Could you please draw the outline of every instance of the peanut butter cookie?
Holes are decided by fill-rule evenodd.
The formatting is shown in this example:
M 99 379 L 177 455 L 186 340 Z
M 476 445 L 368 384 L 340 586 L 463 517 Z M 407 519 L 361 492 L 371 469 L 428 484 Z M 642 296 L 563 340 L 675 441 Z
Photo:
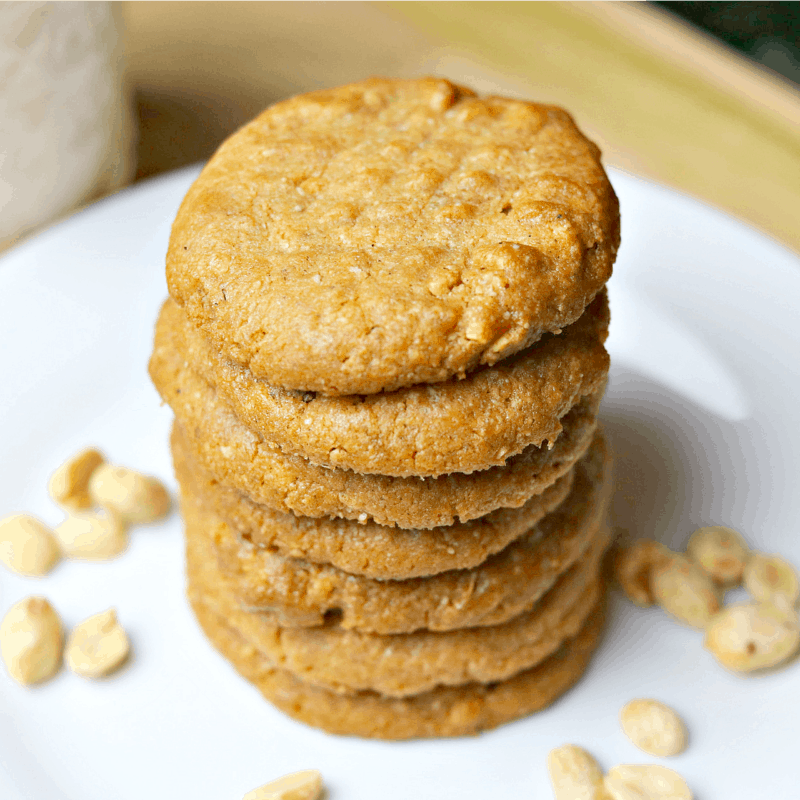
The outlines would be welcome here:
M 273 704 L 295 719 L 337 734 L 396 740 L 404 739 L 472 735 L 535 712 L 548 706 L 576 682 L 585 670 L 600 640 L 604 619 L 604 603 L 598 604 L 579 633 L 545 661 L 504 681 L 443 687 L 406 698 L 388 698 L 370 690 L 351 695 L 343 695 L 303 682 L 287 671 L 278 668 L 243 636 L 232 623 L 220 616 L 199 597 L 191 600 L 194 611 L 203 630 L 222 655 Z
M 228 620 L 278 668 L 287 670 L 305 682 L 350 695 L 366 688 L 394 698 L 418 694 L 441 685 L 457 685 L 475 681 L 483 683 L 505 679 L 546 659 L 566 640 L 576 635 L 601 597 L 600 564 L 609 537 L 596 539 L 582 559 L 559 579 L 553 588 L 530 610 L 500 625 L 443 632 L 419 631 L 411 634 L 379 635 L 343 630 L 337 626 L 310 629 L 280 628 L 258 613 L 243 611 L 224 575 L 219 571 L 209 542 L 200 537 L 191 539 L 187 548 L 188 592 Z
M 330 397 L 281 389 L 254 378 L 248 370 L 221 357 L 203 338 L 173 301 L 166 302 L 156 327 L 155 350 L 163 348 L 183 359 L 219 393 L 239 419 L 263 439 L 274 444 L 284 453 L 302 456 L 316 464 L 390 476 L 435 476 L 454 472 L 467 473 L 500 465 L 529 446 L 555 441 L 561 430 L 561 419 L 583 396 L 597 392 L 606 382 L 609 362 L 603 343 L 607 337 L 609 314 L 604 290 L 577 321 L 558 335 L 548 335 L 534 345 L 499 364 L 475 370 L 462 380 L 455 378 L 433 385 L 422 385 L 366 396 Z
M 500 624 L 529 609 L 554 584 L 560 575 L 579 559 L 593 541 L 605 536 L 603 524 L 610 488 L 610 460 L 602 439 L 598 437 L 589 456 L 577 465 L 572 490 L 566 501 L 528 533 L 472 570 L 456 570 L 424 578 L 380 581 L 354 576 L 335 568 L 281 556 L 243 544 L 224 521 L 204 509 L 187 487 L 182 487 L 182 502 L 187 538 L 208 537 L 213 541 L 220 567 L 244 606 L 249 610 L 268 612 L 271 619 L 281 626 L 315 627 L 335 618 L 342 628 L 378 633 L 405 633 L 424 628 L 439 631 Z
M 150 375 L 161 396 L 172 408 L 184 433 L 193 459 L 210 472 L 221 484 L 240 490 L 256 502 L 277 510 L 313 517 L 329 516 L 408 528 L 432 528 L 475 519 L 499 508 L 517 508 L 545 489 L 572 467 L 588 448 L 594 432 L 602 391 L 581 399 L 560 421 L 563 429 L 552 447 L 529 447 L 500 466 L 467 475 L 455 473 L 434 478 L 364 475 L 348 470 L 317 467 L 301 457 L 282 453 L 276 445 L 265 441 L 239 420 L 217 391 L 174 352 L 161 346 L 155 350 L 150 362 Z
M 527 532 L 566 498 L 572 485 L 573 469 L 517 509 L 499 509 L 475 520 L 432 529 L 413 530 L 327 517 L 313 518 L 277 511 L 256 503 L 237 490 L 223 486 L 191 457 L 182 430 L 173 425 L 171 446 L 175 471 L 179 481 L 207 508 L 225 520 L 241 539 L 263 549 L 321 564 L 330 564 L 348 573 L 382 579 L 388 578 L 401 579 L 431 575 L 454 569 L 466 569 L 476 566 Z
M 600 151 L 577 130 L 572 118 L 561 108 L 499 97 L 477 98 L 472 92 L 441 79 L 374 79 L 299 96 L 272 106 L 222 144 L 185 197 L 173 225 L 167 257 L 168 291 L 222 356 L 235 361 L 275 386 L 330 395 L 365 394 L 443 380 L 483 364 L 493 364 L 575 321 L 609 278 L 619 242 L 619 205 L 600 163 Z

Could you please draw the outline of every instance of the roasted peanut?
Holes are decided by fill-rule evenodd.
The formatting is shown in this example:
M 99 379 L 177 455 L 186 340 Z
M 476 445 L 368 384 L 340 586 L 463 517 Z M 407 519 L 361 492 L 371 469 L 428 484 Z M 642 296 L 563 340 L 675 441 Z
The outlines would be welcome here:
M 584 749 L 572 744 L 567 744 L 553 750 L 548 755 L 547 762 L 555 800 L 607 800 L 607 795 L 604 789 L 602 772 L 596 760 Z
M 89 481 L 92 474 L 104 461 L 103 455 L 97 450 L 93 448 L 89 448 L 82 451 L 62 464 L 51 476 L 48 486 L 49 493 L 53 500 L 66 509 L 72 511 L 87 509 L 93 505 L 88 489 Z
M 713 618 L 706 630 L 704 645 L 722 665 L 734 671 L 747 672 L 774 667 L 791 658 L 800 646 L 800 626 L 796 615 L 788 615 L 785 608 L 778 608 L 769 603 L 746 603 L 729 606 Z
M 616 556 L 614 563 L 614 574 L 622 589 L 630 600 L 641 607 L 650 607 L 655 601 L 651 589 L 651 575 L 654 568 L 660 566 L 669 561 L 671 553 L 665 546 L 653 540 L 645 539 L 639 539 L 628 546 L 620 549 Z
M 744 586 L 755 600 L 764 601 L 771 601 L 775 595 L 783 595 L 791 606 L 795 604 L 800 594 L 800 585 L 797 574 L 793 567 L 784 560 L 777 556 L 757 553 L 749 561 L 744 571 Z
M 674 554 L 667 562 L 656 567 L 651 575 L 651 586 L 653 595 L 660 606 L 678 620 L 696 628 L 704 629 L 711 617 L 720 610 L 720 599 L 718 589 L 708 575 L 690 560 L 679 554 Z
M 62 658 L 63 640 L 62 626 L 58 615 L 47 600 L 42 597 L 29 597 L 13 605 L 0 624 L 0 653 L 10 675 L 23 686 L 47 680 L 59 670 Z
M 102 510 L 98 512 L 78 512 L 70 515 L 55 529 L 55 533 L 64 551 L 69 557 L 90 560 L 103 560 L 115 557 L 126 549 L 128 542 L 128 536 L 123 522 L 113 511 Z
M 743 572 L 751 554 L 743 538 L 735 530 L 722 526 L 710 526 L 697 529 L 688 540 L 687 551 L 689 557 L 696 563 L 714 580 L 721 585 L 728 586 L 738 585 L 741 581 Z
M 244 795 L 243 800 L 318 800 L 322 793 L 322 778 L 320 772 L 312 769 L 296 772 L 285 776 L 252 790 Z
M 612 800 L 692 800 L 692 794 L 683 778 L 675 771 L 659 765 L 619 765 L 610 770 L 605 779 L 605 787 Z
M 40 576 L 49 572 L 61 558 L 61 552 L 53 532 L 39 520 L 29 515 L 15 515 L 0 521 L 0 560 L 10 569 L 26 576 Z
M 127 635 L 118 621 L 114 609 L 109 610 L 88 618 L 73 629 L 68 638 L 65 651 L 65 659 L 68 666 L 73 672 L 84 677 L 97 678 L 110 673 L 120 666 L 127 658 L 130 648 Z
M 112 510 L 129 523 L 145 523 L 154 521 L 166 515 L 170 509 L 171 501 L 169 494 L 163 485 L 156 479 L 126 468 L 107 464 L 103 464 L 94 471 L 89 482 L 89 489 L 93 502 L 98 505 Z
M 646 753 L 662 757 L 676 755 L 684 751 L 687 743 L 687 732 L 684 723 L 674 710 L 662 703 L 649 699 L 637 699 L 629 702 L 621 709 L 620 720 L 623 731 L 634 744 Z

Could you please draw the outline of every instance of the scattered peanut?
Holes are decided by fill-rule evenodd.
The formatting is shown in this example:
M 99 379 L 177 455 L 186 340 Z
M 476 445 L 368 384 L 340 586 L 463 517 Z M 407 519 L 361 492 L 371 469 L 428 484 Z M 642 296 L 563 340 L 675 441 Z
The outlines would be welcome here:
M 777 556 L 758 553 L 751 558 L 744 571 L 744 586 L 755 600 L 769 601 L 776 595 L 783 595 L 791 606 L 796 603 L 800 592 L 800 585 L 797 574 L 791 565 Z
M 89 448 L 82 451 L 62 464 L 51 476 L 48 486 L 49 493 L 53 500 L 66 509 L 73 511 L 88 509 L 93 505 L 88 489 L 89 481 L 92 474 L 104 461 L 103 455 L 97 450 L 93 448 Z
M 65 659 L 68 666 L 73 672 L 84 677 L 97 678 L 112 672 L 124 662 L 130 649 L 127 635 L 117 619 L 114 609 L 110 609 L 87 619 L 74 628 L 68 638 L 65 651 Z
M 59 670 L 62 658 L 63 640 L 62 626 L 58 615 L 47 600 L 42 597 L 29 597 L 12 606 L 0 624 L 0 653 L 10 675 L 23 686 L 47 680 Z
M 751 554 L 743 538 L 735 530 L 722 526 L 711 526 L 698 529 L 692 535 L 687 546 L 687 554 L 695 562 L 716 582 L 725 586 L 734 586 L 741 583 L 743 572 Z
M 682 719 L 674 710 L 662 703 L 649 699 L 635 699 L 626 704 L 620 711 L 620 720 L 623 731 L 635 745 L 645 752 L 662 757 L 676 755 L 684 751 L 687 743 L 687 731 Z
M 651 586 L 653 595 L 660 606 L 677 619 L 693 627 L 704 629 L 711 617 L 720 610 L 720 599 L 717 587 L 706 573 L 690 560 L 679 554 L 674 554 L 668 562 L 656 567 L 651 575 Z
M 704 645 L 722 665 L 734 671 L 747 672 L 774 667 L 789 659 L 800 648 L 800 625 L 796 616 L 788 616 L 785 609 L 777 608 L 769 603 L 747 603 L 729 606 L 713 618 L 706 631 Z
M 615 576 L 621 587 L 630 600 L 641 607 L 648 607 L 654 604 L 655 600 L 651 590 L 651 573 L 655 567 L 660 566 L 669 561 L 671 553 L 665 546 L 653 540 L 645 539 L 639 539 L 627 547 L 622 548 L 617 554 L 614 565 Z
M 27 576 L 40 576 L 49 572 L 61 558 L 61 552 L 52 531 L 38 519 L 28 515 L 15 515 L 0 521 L 0 559 L 9 569 Z
M 692 800 L 692 794 L 683 778 L 675 771 L 659 765 L 620 765 L 610 770 L 605 779 L 605 787 L 612 800 Z
M 97 468 L 92 475 L 89 484 L 89 491 L 93 501 L 98 505 L 113 510 L 129 523 L 145 523 L 154 521 L 166 515 L 170 509 L 171 501 L 169 494 L 165 488 L 157 479 L 120 466 L 111 465 L 106 463 Z
M 597 762 L 591 754 L 576 745 L 566 744 L 549 752 L 547 760 L 548 769 L 556 800 L 608 800 L 603 785 L 603 774 Z
M 103 510 L 99 512 L 81 512 L 69 514 L 63 522 L 55 528 L 55 533 L 65 553 L 72 558 L 99 560 L 112 558 L 125 550 L 128 543 L 128 537 L 122 520 L 113 511 Z
M 320 772 L 316 770 L 304 770 L 284 776 L 253 790 L 244 795 L 243 800 L 318 800 L 322 793 L 322 778 Z

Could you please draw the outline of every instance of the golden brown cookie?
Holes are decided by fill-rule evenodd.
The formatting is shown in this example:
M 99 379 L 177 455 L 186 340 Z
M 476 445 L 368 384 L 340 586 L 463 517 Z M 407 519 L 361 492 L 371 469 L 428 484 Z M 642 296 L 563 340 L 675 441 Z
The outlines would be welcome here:
M 595 393 L 605 384 L 609 361 L 603 343 L 607 337 L 609 314 L 604 290 L 577 321 L 559 335 L 548 335 L 528 349 L 490 368 L 477 369 L 462 380 L 455 378 L 433 385 L 417 385 L 389 393 L 332 398 L 312 393 L 279 389 L 253 377 L 249 371 L 221 357 L 193 327 L 184 313 L 171 299 L 163 306 L 156 328 L 155 349 L 164 348 L 185 360 L 215 389 L 245 425 L 287 454 L 301 455 L 316 464 L 392 476 L 435 476 L 454 472 L 467 473 L 499 465 L 529 446 L 555 441 L 561 429 L 560 419 L 585 395 Z
M 342 695 L 301 681 L 287 671 L 276 668 L 226 620 L 219 616 L 200 599 L 192 597 L 192 606 L 203 630 L 222 655 L 273 704 L 293 718 L 332 733 L 384 739 L 405 739 L 469 735 L 493 728 L 545 708 L 577 681 L 586 668 L 602 634 L 604 618 L 604 603 L 598 604 L 577 636 L 563 645 L 556 653 L 535 667 L 506 680 L 488 684 L 472 683 L 451 687 L 441 687 L 422 694 L 404 698 L 386 698 L 375 692 L 364 691 L 354 695 Z
M 464 629 L 439 633 L 427 631 L 386 636 L 342 630 L 336 626 L 311 629 L 282 628 L 271 623 L 260 614 L 243 610 L 216 564 L 211 543 L 201 537 L 191 537 L 187 549 L 188 593 L 223 617 L 277 667 L 288 671 L 306 682 L 348 695 L 367 688 L 386 696 L 401 697 L 428 691 L 440 685 L 457 685 L 475 681 L 483 683 L 505 679 L 546 659 L 566 640 L 576 635 L 601 597 L 600 564 L 609 537 L 598 538 L 584 555 L 532 609 L 498 626 Z
M 480 98 L 441 79 L 375 79 L 300 96 L 272 106 L 222 144 L 186 195 L 174 222 L 167 256 L 168 291 L 220 353 L 276 386 L 333 395 L 368 394 L 461 375 L 479 364 L 493 364 L 575 321 L 609 278 L 619 241 L 618 203 L 600 163 L 599 150 L 580 133 L 568 113 L 556 107 L 497 97 Z
M 224 485 L 239 489 L 254 501 L 274 509 L 312 517 L 331 516 L 409 528 L 431 528 L 476 519 L 496 509 L 519 507 L 567 472 L 588 448 L 596 425 L 596 415 L 603 392 L 585 397 L 561 419 L 563 429 L 551 449 L 530 447 L 500 466 L 467 475 L 458 473 L 432 478 L 362 475 L 345 469 L 331 469 L 315 466 L 299 456 L 285 455 L 275 445 L 266 442 L 241 422 L 215 390 L 172 351 L 162 347 L 155 350 L 150 361 L 150 375 L 162 397 L 172 408 L 187 437 L 192 457 Z
M 214 543 L 220 566 L 246 609 L 269 612 L 274 623 L 284 626 L 312 627 L 322 625 L 334 617 L 342 628 L 378 633 L 404 633 L 423 628 L 440 631 L 500 624 L 532 607 L 566 569 L 577 561 L 595 539 L 605 536 L 603 524 L 610 487 L 610 459 L 601 436 L 597 438 L 588 456 L 577 465 L 571 494 L 559 508 L 545 518 L 531 531 L 474 569 L 452 571 L 425 578 L 380 581 L 350 575 L 333 567 L 287 558 L 241 543 L 226 523 L 205 509 L 186 487 L 182 487 L 182 503 L 187 538 L 210 537 Z
M 237 490 L 220 485 L 213 476 L 192 458 L 182 430 L 174 424 L 171 437 L 171 448 L 177 477 L 207 508 L 225 520 L 234 530 L 239 538 L 272 552 L 321 564 L 330 564 L 348 573 L 374 578 L 409 578 L 474 567 L 527 532 L 566 498 L 572 485 L 573 471 L 569 471 L 518 509 L 499 509 L 479 519 L 440 528 L 412 530 L 336 518 L 314 518 L 276 511 L 254 502 Z

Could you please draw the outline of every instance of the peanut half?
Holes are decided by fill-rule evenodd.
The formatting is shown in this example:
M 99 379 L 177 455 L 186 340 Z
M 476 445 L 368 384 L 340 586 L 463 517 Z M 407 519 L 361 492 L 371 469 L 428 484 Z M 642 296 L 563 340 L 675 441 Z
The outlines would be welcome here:
M 687 743 L 687 730 L 680 716 L 672 709 L 664 704 L 652 699 L 635 699 L 626 704 L 620 711 L 620 721 L 623 731 L 635 745 L 645 752 L 661 757 L 677 755 L 685 750 Z
M 660 606 L 678 620 L 698 629 L 705 628 L 712 616 L 720 610 L 720 599 L 718 589 L 708 575 L 699 567 L 683 555 L 673 554 L 669 561 L 655 568 L 651 576 L 651 584 L 653 595 Z
M 88 489 L 90 477 L 97 468 L 104 463 L 104 457 L 99 451 L 93 448 L 87 448 L 66 461 L 51 476 L 48 486 L 49 493 L 53 500 L 69 511 L 75 511 L 87 509 L 93 505 Z
M 243 800 L 318 800 L 321 796 L 323 787 L 321 773 L 316 770 L 311 769 L 297 772 L 284 776 L 260 787 L 252 790 L 243 796 Z
M 755 600 L 764 601 L 771 601 L 775 595 L 783 595 L 790 605 L 794 605 L 800 595 L 800 585 L 797 574 L 793 567 L 784 560 L 777 556 L 757 553 L 749 561 L 744 571 L 744 586 Z
M 656 602 L 651 589 L 651 575 L 655 567 L 663 565 L 670 561 L 671 551 L 660 543 L 649 539 L 640 539 L 623 548 L 617 553 L 614 563 L 614 574 L 621 587 L 629 599 L 640 607 L 650 607 Z
M 171 505 L 170 495 L 162 484 L 156 479 L 124 467 L 107 464 L 103 464 L 94 471 L 89 482 L 89 492 L 95 504 L 112 510 L 129 523 L 145 523 L 154 521 L 163 517 L 168 513 Z
M 80 512 L 69 514 L 63 522 L 55 528 L 55 533 L 65 553 L 72 558 L 92 560 L 102 560 L 115 557 L 126 549 L 128 542 L 128 536 L 123 522 L 112 510 L 102 510 L 98 512 Z
M 751 554 L 743 538 L 735 530 L 722 526 L 710 526 L 697 529 L 690 538 L 687 547 L 687 554 L 696 563 L 716 582 L 725 586 L 740 585 L 745 567 L 750 558 Z
M 11 570 L 27 576 L 40 576 L 49 572 L 61 558 L 61 552 L 53 532 L 43 523 L 34 517 L 27 515 L 14 515 L 0 521 L 0 560 Z
M 548 754 L 547 763 L 554 794 L 555 800 L 608 800 L 608 796 L 604 788 L 603 774 L 595 758 L 584 749 L 572 744 L 567 744 L 553 750 Z
M 706 630 L 704 645 L 722 665 L 734 671 L 747 672 L 774 667 L 791 658 L 800 646 L 800 625 L 796 616 L 788 615 L 786 609 L 767 603 L 745 603 L 729 606 L 714 617 Z
M 110 609 L 87 619 L 74 628 L 68 638 L 65 651 L 65 659 L 69 668 L 78 675 L 89 678 L 96 678 L 109 674 L 120 666 L 128 656 L 130 648 L 127 635 L 117 619 L 114 609 Z
M 59 670 L 62 658 L 63 634 L 61 622 L 57 614 L 45 597 L 28 597 L 12 606 L 0 624 L 0 653 L 10 675 L 23 686 L 47 680 Z
M 659 765 L 618 765 L 609 771 L 605 779 L 605 787 L 612 800 L 692 800 L 692 793 L 683 778 L 675 771 Z

